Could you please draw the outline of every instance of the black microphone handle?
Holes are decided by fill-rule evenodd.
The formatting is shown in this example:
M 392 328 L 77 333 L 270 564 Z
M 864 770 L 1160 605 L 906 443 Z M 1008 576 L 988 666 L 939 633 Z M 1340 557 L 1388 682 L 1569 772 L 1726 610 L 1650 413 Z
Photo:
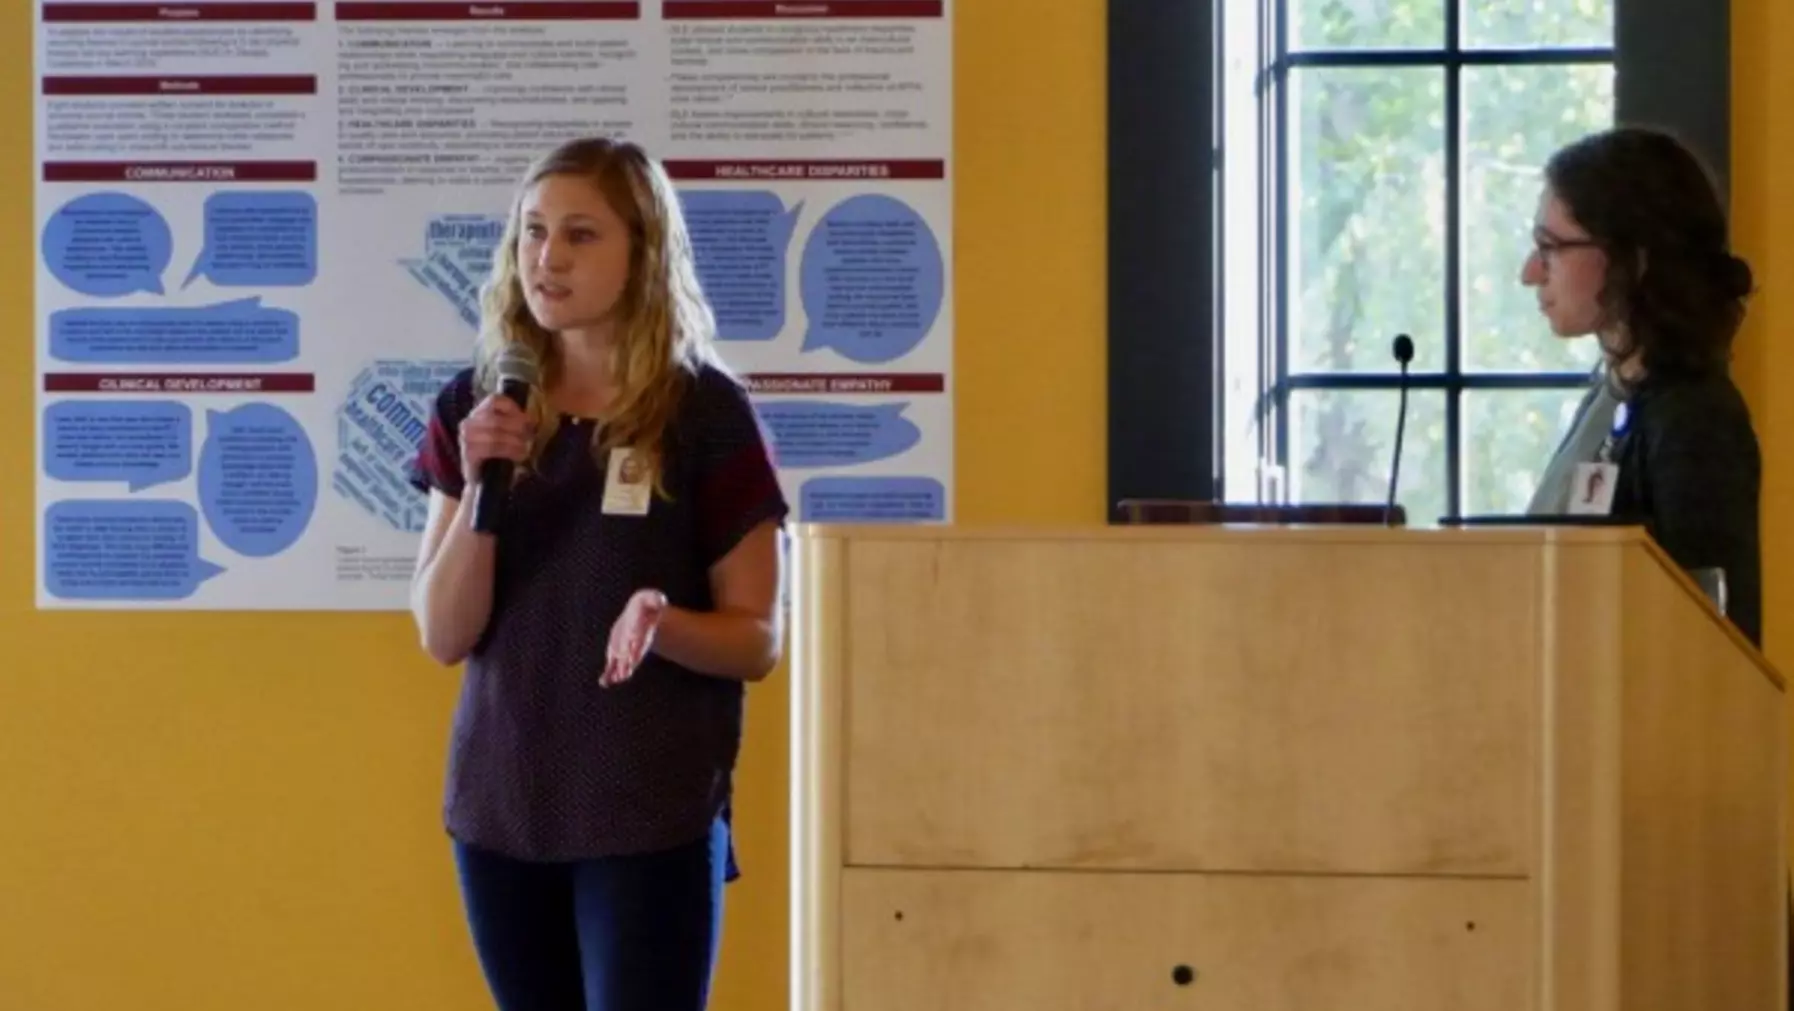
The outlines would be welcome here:
M 1399 392 L 1398 419 L 1394 442 L 1393 455 L 1384 520 L 1386 525 L 1393 524 L 1399 484 L 1399 478 L 1405 428 L 1405 417 L 1407 412 L 1408 390 L 1406 379 L 1406 366 L 1403 366 L 1403 382 Z
M 516 403 L 519 408 L 528 409 L 531 389 L 528 383 L 513 377 L 500 377 L 499 392 Z
M 472 525 L 475 532 L 483 534 L 496 534 L 501 527 L 504 514 L 507 510 L 510 486 L 514 472 L 514 462 L 503 459 L 487 459 L 480 467 L 478 482 L 474 491 L 474 507 Z
M 1409 364 L 1413 356 L 1413 348 L 1411 340 L 1405 333 L 1397 337 L 1394 343 L 1393 353 L 1399 363 L 1401 376 L 1399 391 L 1398 416 L 1394 439 L 1392 459 L 1384 518 L 1384 525 L 1393 525 L 1397 499 L 1409 392 Z
M 499 530 L 508 507 L 510 490 L 516 465 L 509 459 L 488 459 L 481 463 L 475 495 L 472 525 L 475 533 L 494 534 Z M 527 408 L 530 394 L 529 384 L 506 377 L 501 379 L 499 392 L 514 402 L 521 408 Z

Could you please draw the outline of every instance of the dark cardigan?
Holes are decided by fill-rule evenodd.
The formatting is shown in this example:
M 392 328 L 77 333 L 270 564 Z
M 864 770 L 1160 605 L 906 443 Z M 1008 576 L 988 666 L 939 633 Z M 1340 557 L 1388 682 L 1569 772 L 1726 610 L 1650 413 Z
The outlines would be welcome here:
M 1720 567 L 1725 573 L 1728 617 L 1749 640 L 1761 647 L 1761 570 L 1759 520 L 1762 467 L 1759 446 L 1745 399 L 1727 374 L 1718 372 L 1701 377 L 1651 376 L 1632 389 L 1617 423 L 1609 458 L 1618 468 L 1612 514 L 1641 522 L 1670 557 L 1685 569 Z

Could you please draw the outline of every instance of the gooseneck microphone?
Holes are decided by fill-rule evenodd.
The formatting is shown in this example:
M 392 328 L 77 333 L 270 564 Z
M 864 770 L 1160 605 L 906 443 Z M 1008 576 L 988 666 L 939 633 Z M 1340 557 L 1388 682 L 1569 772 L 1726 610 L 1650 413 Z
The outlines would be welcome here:
M 1409 367 L 1414 355 L 1414 346 L 1411 337 L 1406 334 L 1399 334 L 1394 338 L 1392 350 L 1393 355 L 1400 366 L 1400 377 L 1398 415 L 1393 447 L 1393 455 L 1389 479 L 1384 518 L 1385 525 L 1393 525 L 1399 481 L 1409 390 Z
M 475 532 L 486 534 L 496 533 L 502 525 L 508 504 L 516 463 L 507 459 L 487 459 L 481 463 L 475 495 L 472 522 Z M 526 345 L 512 341 L 500 352 L 494 365 L 498 392 L 523 408 L 528 408 L 531 393 L 539 379 L 539 363 L 536 353 Z

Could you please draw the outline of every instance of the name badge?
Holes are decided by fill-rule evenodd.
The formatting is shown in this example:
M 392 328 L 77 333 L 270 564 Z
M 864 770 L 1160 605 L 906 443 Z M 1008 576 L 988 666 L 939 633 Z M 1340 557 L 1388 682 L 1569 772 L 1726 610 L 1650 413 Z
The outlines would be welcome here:
M 1619 472 L 1618 464 L 1602 462 L 1598 463 L 1579 463 L 1576 468 L 1568 512 L 1573 515 L 1610 515 L 1615 494 Z
M 609 455 L 602 510 L 605 515 L 643 516 L 648 514 L 651 501 L 652 483 L 642 456 L 633 449 L 625 447 L 612 449 Z

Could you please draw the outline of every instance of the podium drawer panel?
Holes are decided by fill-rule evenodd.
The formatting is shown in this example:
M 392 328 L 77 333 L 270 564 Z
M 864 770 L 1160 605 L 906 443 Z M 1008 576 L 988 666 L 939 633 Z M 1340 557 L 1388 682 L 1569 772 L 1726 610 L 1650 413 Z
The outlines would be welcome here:
M 1442 552 L 1384 542 L 1292 546 L 1168 541 L 1153 553 L 1098 540 L 1072 545 L 995 540 L 938 554 L 879 543 L 855 544 L 845 596 L 842 756 L 846 863 L 867 866 L 1004 867 L 1514 875 L 1530 870 L 1537 609 L 1520 605 L 1539 591 L 1537 556 L 1496 546 Z M 1482 599 L 1505 601 L 1497 615 L 1464 604 L 1467 585 Z
M 1376 1009 L 1380 1011 L 1520 1011 L 1531 1006 L 1530 885 L 1524 881 L 1232 876 L 1133 873 L 890 871 L 848 870 L 842 878 L 841 1011 L 914 1011 L 920 1007 L 967 1011 L 1086 1011 L 1096 1008 Z

